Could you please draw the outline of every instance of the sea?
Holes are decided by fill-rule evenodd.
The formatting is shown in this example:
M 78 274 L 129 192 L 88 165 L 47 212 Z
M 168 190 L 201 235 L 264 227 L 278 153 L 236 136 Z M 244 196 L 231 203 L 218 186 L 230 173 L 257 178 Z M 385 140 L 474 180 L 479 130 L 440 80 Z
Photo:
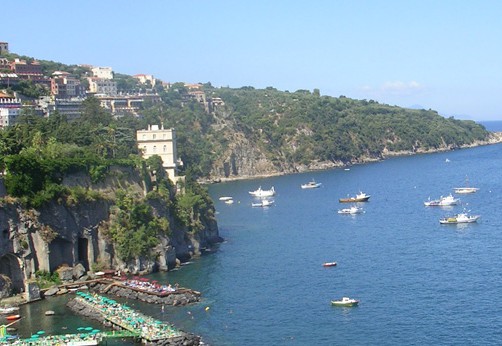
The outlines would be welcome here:
M 202 336 L 207 345 L 502 345 L 502 198 L 502 143 L 441 153 L 398 157 L 383 161 L 330 170 L 215 184 L 207 187 L 215 203 L 220 234 L 226 240 L 174 272 L 149 274 L 152 279 L 192 288 L 202 293 L 202 302 L 187 307 L 164 307 L 133 301 L 120 300 L 134 308 L 162 320 L 171 322 L 180 329 Z M 27 337 L 38 331 L 55 334 L 75 332 L 78 327 L 103 328 L 99 324 L 72 314 L 64 307 L 71 295 L 65 295 L 22 306 L 20 313 L 24 318 L 17 325 L 20 336 Z M 476 194 L 459 195 L 461 204 L 450 207 L 424 207 L 424 201 L 453 193 L 453 188 L 467 185 L 480 188 Z M 346 206 L 337 200 L 360 191 L 372 195 L 368 202 L 359 204 L 365 212 L 357 215 L 343 215 L 336 212 Z M 264 189 L 274 187 L 277 192 L 273 206 L 265 208 L 251 207 L 255 199 L 248 194 L 260 186 Z M 439 219 L 465 210 L 481 217 L 476 224 L 440 225 Z M 359 306 L 350 308 L 333 307 L 331 301 L 345 296 L 360 300 Z M 320 188 L 304 190 L 299 186 L 313 179 L 323 184 Z M 109 340 L 108 345 L 133 345 L 130 340 Z M 232 196 L 235 202 L 228 205 L 218 199 L 222 196 Z M 337 267 L 323 267 L 322 263 L 337 261 Z M 44 316 L 45 310 L 55 310 L 55 316 Z M 502 131 L 502 121 L 496 124 Z

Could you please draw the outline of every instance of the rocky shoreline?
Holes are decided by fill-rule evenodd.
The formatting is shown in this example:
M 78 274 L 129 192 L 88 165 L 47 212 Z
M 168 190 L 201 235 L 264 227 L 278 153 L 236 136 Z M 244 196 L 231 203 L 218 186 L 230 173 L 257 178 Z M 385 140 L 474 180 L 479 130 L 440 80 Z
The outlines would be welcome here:
M 207 184 L 246 180 L 265 178 L 292 174 L 319 171 L 340 168 L 350 167 L 350 166 L 363 164 L 382 161 L 388 158 L 392 157 L 407 156 L 423 154 L 430 154 L 450 151 L 488 145 L 498 144 L 502 143 L 502 132 L 492 132 L 487 140 L 479 141 L 475 141 L 472 143 L 455 147 L 451 146 L 446 146 L 435 149 L 430 149 L 426 150 L 418 147 L 415 151 L 390 151 L 385 149 L 381 154 L 381 157 L 360 157 L 348 163 L 340 161 L 335 162 L 331 161 L 320 161 L 312 162 L 307 165 L 301 165 L 295 166 L 292 170 L 279 172 L 277 171 L 264 174 L 223 177 L 215 177 L 211 179 L 201 179 L 197 182 L 201 184 Z
M 158 304 L 177 306 L 181 306 L 193 303 L 200 302 L 200 293 L 189 289 L 179 289 L 164 295 L 157 294 L 145 291 L 137 290 L 117 284 L 101 283 L 96 283 L 90 286 L 91 291 L 98 293 L 104 293 L 122 298 L 138 300 L 149 303 Z

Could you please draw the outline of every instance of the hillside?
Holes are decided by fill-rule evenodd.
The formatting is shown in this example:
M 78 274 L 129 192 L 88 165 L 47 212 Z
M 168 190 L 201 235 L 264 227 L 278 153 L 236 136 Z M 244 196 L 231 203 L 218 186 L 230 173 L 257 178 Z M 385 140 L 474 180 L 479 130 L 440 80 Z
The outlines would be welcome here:
M 162 103 L 152 104 L 145 103 L 139 118 L 124 117 L 117 120 L 115 130 L 123 134 L 118 148 L 104 148 L 104 150 L 121 150 L 122 157 L 134 152 L 133 136 L 126 138 L 129 134 L 148 125 L 163 122 L 165 126 L 176 128 L 178 137 L 178 151 L 185 165 L 185 175 L 204 180 L 236 179 L 264 175 L 288 173 L 327 168 L 382 159 L 390 155 L 448 150 L 489 142 L 491 134 L 474 121 L 465 121 L 443 117 L 433 110 L 408 109 L 382 104 L 372 100 L 355 100 L 342 96 L 338 97 L 322 96 L 319 90 L 280 91 L 272 87 L 257 89 L 252 87 L 232 88 L 215 88 L 210 83 L 202 84 L 196 90 L 184 83 L 173 83 L 166 89 L 158 87 L 149 91 L 160 93 Z M 84 81 L 88 72 L 77 66 L 41 60 L 40 64 L 47 75 L 56 70 L 67 71 Z M 138 82 L 132 76 L 116 73 L 114 79 L 125 93 L 135 93 L 138 89 Z M 97 139 L 86 137 L 84 128 L 76 138 L 96 146 L 103 145 L 106 135 L 101 133 Z M 89 118 L 103 111 L 95 104 L 84 110 Z M 211 101 L 217 99 L 222 101 L 217 104 Z M 74 142 L 75 138 L 68 138 L 69 142 Z
M 465 121 L 443 117 L 433 110 L 406 109 L 365 100 L 355 100 L 343 96 L 337 97 L 321 96 L 316 89 L 313 93 L 308 91 L 284 92 L 273 88 L 255 89 L 251 87 L 234 88 L 215 88 L 206 83 L 203 90 L 208 98 L 220 98 L 225 104 L 205 112 L 197 101 L 186 102 L 187 91 L 180 87 L 171 89 L 163 94 L 164 105 L 162 110 L 153 108 L 145 111 L 146 116 L 161 117 L 168 125 L 178 128 L 179 150 L 183 160 L 200 177 L 215 180 L 226 178 L 236 179 L 264 175 L 298 172 L 308 170 L 321 169 L 382 159 L 388 156 L 406 153 L 419 153 L 453 149 L 490 142 L 491 135 L 483 126 L 471 121 Z

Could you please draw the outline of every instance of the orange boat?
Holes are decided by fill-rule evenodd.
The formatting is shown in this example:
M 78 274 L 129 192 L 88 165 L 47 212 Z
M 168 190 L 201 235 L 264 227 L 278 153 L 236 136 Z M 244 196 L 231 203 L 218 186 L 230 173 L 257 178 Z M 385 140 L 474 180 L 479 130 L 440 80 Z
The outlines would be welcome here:
M 8 320 L 16 320 L 20 318 L 21 317 L 18 313 L 17 315 L 10 315 L 5 318 Z
M 330 267 L 335 266 L 338 264 L 335 262 L 327 262 L 323 263 L 324 268 L 325 267 Z

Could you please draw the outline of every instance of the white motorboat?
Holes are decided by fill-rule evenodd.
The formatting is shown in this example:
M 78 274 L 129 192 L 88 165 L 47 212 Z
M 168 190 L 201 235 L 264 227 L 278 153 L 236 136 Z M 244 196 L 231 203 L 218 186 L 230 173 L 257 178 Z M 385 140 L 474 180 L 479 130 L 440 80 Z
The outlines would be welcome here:
M 17 312 L 19 309 L 19 307 L 15 307 L 15 306 L 13 307 L 0 307 L 0 314 L 9 314 L 15 312 Z
M 221 201 L 226 201 L 234 199 L 232 198 L 234 197 L 226 196 L 222 196 L 224 197 L 219 197 L 220 202 Z
M 363 213 L 363 208 L 359 207 L 358 207 L 354 205 L 349 208 L 345 208 L 338 210 L 338 213 L 341 214 L 356 214 Z
M 266 207 L 271 206 L 274 202 L 274 200 L 269 200 L 265 199 L 261 201 L 256 203 L 252 203 L 252 207 Z
M 442 224 L 453 224 L 468 223 L 472 223 L 477 222 L 477 221 L 480 217 L 480 215 L 469 215 L 465 212 L 458 214 L 454 216 L 444 217 L 438 221 Z
M 340 300 L 332 300 L 331 303 L 333 306 L 346 307 L 353 307 L 358 305 L 359 301 L 359 300 L 348 298 L 350 297 L 344 297 Z
M 366 193 L 360 192 L 354 197 L 340 198 L 339 201 L 341 203 L 361 202 L 365 202 L 368 201 L 371 196 L 372 195 L 367 195 Z
M 469 188 L 468 178 L 466 178 L 466 185 L 467 186 L 463 187 L 454 188 L 454 192 L 458 194 L 467 194 L 476 193 L 479 189 L 480 188 L 470 187 Z
M 272 187 L 270 190 L 263 190 L 260 185 L 260 187 L 257 190 L 253 191 L 249 191 L 249 194 L 255 197 L 271 197 L 275 195 L 275 190 L 273 186 Z
M 301 187 L 303 189 L 307 189 L 318 188 L 323 184 L 321 183 L 314 182 L 316 181 L 314 180 L 311 181 L 305 184 L 302 184 Z
M 229 204 L 233 204 L 234 202 L 234 200 L 232 199 L 227 199 L 229 200 L 225 200 L 224 203 Z
M 454 188 L 454 192 L 458 194 L 468 194 L 477 192 L 479 189 L 480 188 L 470 187 L 462 187 L 460 188 Z
M 425 207 L 426 206 L 449 206 L 458 204 L 460 201 L 460 199 L 456 198 L 452 195 L 451 194 L 445 197 L 441 196 L 440 199 L 436 200 L 429 200 L 424 202 Z

